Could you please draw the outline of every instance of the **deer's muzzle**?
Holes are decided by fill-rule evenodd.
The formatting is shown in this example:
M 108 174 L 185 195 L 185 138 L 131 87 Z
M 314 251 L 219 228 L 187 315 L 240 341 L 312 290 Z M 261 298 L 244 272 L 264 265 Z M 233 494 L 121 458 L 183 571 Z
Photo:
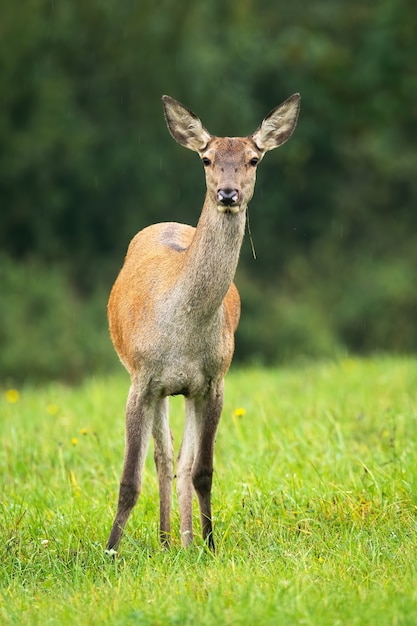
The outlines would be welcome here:
M 229 207 L 238 203 L 239 197 L 239 193 L 237 189 L 230 189 L 226 188 L 224 189 L 219 189 L 217 193 L 217 199 L 220 204 L 226 207 Z

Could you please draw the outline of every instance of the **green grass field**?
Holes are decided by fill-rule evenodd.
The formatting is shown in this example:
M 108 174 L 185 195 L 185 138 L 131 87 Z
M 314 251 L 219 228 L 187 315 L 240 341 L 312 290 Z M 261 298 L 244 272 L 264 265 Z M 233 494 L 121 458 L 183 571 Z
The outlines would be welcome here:
M 178 511 L 174 500 L 172 549 L 164 553 L 158 546 L 158 495 L 152 454 L 148 454 L 143 491 L 129 523 L 115 561 L 103 554 L 114 513 L 124 449 L 124 405 L 129 382 L 125 376 L 88 381 L 75 390 L 56 384 L 40 388 L 2 389 L 0 400 L 0 532 L 0 623 L 22 625 L 247 625 L 398 625 L 417 624 L 417 359 L 382 358 L 371 360 L 349 360 L 274 370 L 233 370 L 227 376 L 225 406 L 217 437 L 213 491 L 214 528 L 218 554 L 212 556 L 199 538 L 188 552 L 180 548 Z M 171 415 L 177 450 L 182 426 L 182 398 L 171 401 Z M 199 535 L 197 510 L 194 521 Z

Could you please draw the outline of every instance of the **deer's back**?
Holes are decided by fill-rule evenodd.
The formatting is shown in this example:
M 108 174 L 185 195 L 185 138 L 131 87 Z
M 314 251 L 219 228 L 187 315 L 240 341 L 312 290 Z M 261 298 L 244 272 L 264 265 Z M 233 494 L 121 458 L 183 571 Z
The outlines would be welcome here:
M 194 320 L 191 308 L 178 292 L 177 284 L 187 262 L 187 250 L 193 240 L 195 228 L 182 224 L 170 222 L 152 225 L 139 232 L 130 243 L 124 263 L 111 292 L 108 305 L 108 315 L 111 338 L 119 357 L 131 375 L 140 372 L 143 363 L 148 369 L 159 370 L 158 376 L 170 376 L 170 369 L 180 372 L 183 378 L 198 377 L 198 371 L 208 370 L 203 376 L 210 376 L 211 368 L 217 374 L 224 375 L 230 364 L 234 348 L 234 334 L 240 317 L 240 300 L 235 284 L 231 285 L 216 316 L 207 322 L 207 326 Z M 182 389 L 170 390 L 166 393 L 182 393 Z

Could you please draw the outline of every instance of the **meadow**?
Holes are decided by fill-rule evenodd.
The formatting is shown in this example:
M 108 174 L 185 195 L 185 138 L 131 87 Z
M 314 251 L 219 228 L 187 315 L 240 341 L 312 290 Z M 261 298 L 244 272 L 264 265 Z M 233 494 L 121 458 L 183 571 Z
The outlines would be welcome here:
M 54 383 L 42 387 L 2 388 L 0 399 L 0 624 L 11 625 L 211 625 L 405 625 L 417 623 L 417 359 L 383 357 L 372 359 L 348 359 L 276 369 L 232 369 L 227 378 L 225 405 L 216 443 L 213 504 L 216 556 L 208 552 L 200 537 L 197 513 L 195 509 L 196 542 L 187 552 L 180 547 L 178 511 L 174 497 L 172 549 L 163 552 L 159 547 L 157 482 L 150 450 L 147 460 L 142 494 L 126 529 L 117 558 L 106 557 L 104 548 L 114 515 L 124 447 L 124 407 L 129 381 L 124 375 L 86 380 L 81 386 L 73 388 Z M 171 419 L 177 450 L 182 426 L 182 398 L 171 400 Z

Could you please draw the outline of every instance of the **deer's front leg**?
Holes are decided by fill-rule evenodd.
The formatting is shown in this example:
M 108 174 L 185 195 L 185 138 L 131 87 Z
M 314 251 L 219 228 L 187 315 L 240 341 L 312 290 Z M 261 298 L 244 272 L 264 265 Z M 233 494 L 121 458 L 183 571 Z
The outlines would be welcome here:
M 206 397 L 196 402 L 195 410 L 197 420 L 195 456 L 191 474 L 193 483 L 198 499 L 203 538 L 208 544 L 211 550 L 215 551 L 212 526 L 211 497 L 214 447 L 215 437 L 223 405 L 223 380 L 217 386 L 211 389 Z
M 139 394 L 132 385 L 129 392 L 126 408 L 126 444 L 123 470 L 120 484 L 117 511 L 107 545 L 107 550 L 115 550 L 119 544 L 123 531 L 131 512 L 139 497 L 145 460 L 153 423 L 153 410 L 143 402 Z

